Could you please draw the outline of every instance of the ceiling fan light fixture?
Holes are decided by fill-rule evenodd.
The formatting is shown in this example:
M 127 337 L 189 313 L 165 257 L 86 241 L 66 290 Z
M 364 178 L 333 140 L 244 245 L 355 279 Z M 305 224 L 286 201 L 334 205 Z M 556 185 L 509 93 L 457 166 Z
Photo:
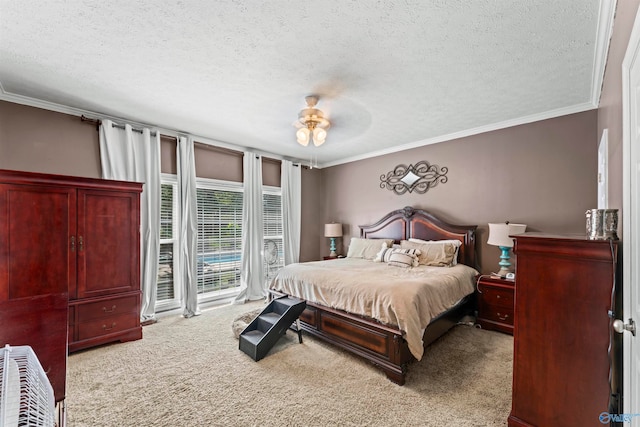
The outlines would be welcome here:
M 313 95 L 305 97 L 307 108 L 305 108 L 299 112 L 296 124 L 299 128 L 296 134 L 297 140 L 302 146 L 307 146 L 310 140 L 313 140 L 315 146 L 317 147 L 323 144 L 326 140 L 327 130 L 330 126 L 329 120 L 324 117 L 324 113 L 315 107 L 318 101 L 318 97 Z
M 319 127 L 315 127 L 313 130 L 313 137 L 314 145 L 317 147 L 321 145 L 325 142 L 327 134 L 326 130 L 323 128 Z
M 309 129 L 305 127 L 298 129 L 296 133 L 297 141 L 300 144 L 306 147 L 308 145 L 310 138 L 310 133 L 311 133 Z

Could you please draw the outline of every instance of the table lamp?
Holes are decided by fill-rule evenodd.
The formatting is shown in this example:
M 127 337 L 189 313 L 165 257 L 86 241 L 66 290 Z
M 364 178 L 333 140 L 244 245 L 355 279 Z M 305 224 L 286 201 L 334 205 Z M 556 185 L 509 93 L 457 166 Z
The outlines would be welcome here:
M 511 272 L 510 267 L 511 266 L 509 252 L 514 244 L 513 239 L 509 236 L 524 233 L 526 229 L 526 224 L 515 224 L 507 222 L 504 223 L 489 223 L 489 235 L 487 244 L 491 245 L 498 246 L 502 252 L 500 257 L 501 261 L 499 263 L 501 268 L 497 274 L 501 277 L 505 277 Z
M 343 235 L 342 230 L 342 223 L 331 223 L 329 224 L 325 224 L 324 236 L 330 238 L 330 257 L 337 257 L 335 239 Z

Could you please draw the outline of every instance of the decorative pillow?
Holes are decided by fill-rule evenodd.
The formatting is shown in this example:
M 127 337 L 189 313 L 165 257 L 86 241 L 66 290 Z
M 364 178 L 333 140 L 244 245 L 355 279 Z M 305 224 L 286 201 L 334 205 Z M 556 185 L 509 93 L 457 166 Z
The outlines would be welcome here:
M 382 242 L 388 247 L 393 244 L 393 239 L 373 239 L 357 238 L 353 237 L 349 246 L 347 254 L 347 258 L 362 258 L 372 260 L 376 257 L 377 254 L 380 250 Z
M 452 243 L 430 243 L 428 244 L 412 242 L 404 240 L 401 243 L 402 248 L 420 249 L 421 253 L 418 259 L 420 265 L 437 266 L 451 266 L 456 253 L 456 246 Z
M 373 262 L 389 262 L 390 256 L 394 253 L 400 253 L 411 254 L 416 255 L 416 264 L 413 266 L 417 266 L 417 258 L 421 253 L 419 249 L 412 249 L 392 248 L 388 248 L 384 245 L 380 252 L 376 256 Z
M 445 240 L 430 240 L 430 241 L 419 239 L 413 238 L 409 238 L 408 241 L 410 242 L 428 244 L 453 243 L 456 248 L 455 255 L 452 262 L 451 261 L 451 266 L 457 265 L 457 261 L 459 253 L 459 249 L 462 244 L 460 240 L 455 239 Z
M 418 265 L 418 260 L 416 255 L 414 254 L 398 252 L 392 252 L 387 263 L 388 265 L 393 266 L 404 268 L 410 268 Z

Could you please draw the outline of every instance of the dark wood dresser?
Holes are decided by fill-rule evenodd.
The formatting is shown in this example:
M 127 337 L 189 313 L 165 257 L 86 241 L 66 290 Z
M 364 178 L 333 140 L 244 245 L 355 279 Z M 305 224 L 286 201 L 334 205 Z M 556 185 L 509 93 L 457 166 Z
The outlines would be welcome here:
M 535 426 L 602 426 L 598 415 L 609 410 L 609 371 L 610 319 L 607 311 L 611 309 L 617 256 L 617 242 L 606 240 L 591 240 L 579 235 L 570 236 L 527 233 L 515 236 L 514 250 L 517 256 L 517 286 L 515 290 L 514 357 L 512 408 L 507 424 L 514 427 Z
M 138 339 L 142 337 L 140 322 L 140 202 L 141 184 L 105 180 L 0 170 L 0 345 L 32 345 L 53 385 L 56 400 L 64 400 L 66 356 L 67 352 L 110 342 Z

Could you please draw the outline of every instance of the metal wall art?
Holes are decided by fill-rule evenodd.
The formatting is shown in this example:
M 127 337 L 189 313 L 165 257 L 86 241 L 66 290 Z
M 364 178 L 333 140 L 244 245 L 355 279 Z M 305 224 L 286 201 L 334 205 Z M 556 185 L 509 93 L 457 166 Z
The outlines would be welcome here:
M 439 183 L 445 183 L 449 180 L 446 175 L 448 171 L 447 167 L 440 168 L 436 165 L 432 165 L 425 161 L 421 161 L 413 165 L 398 165 L 391 171 L 380 176 L 380 188 L 386 188 L 394 192 L 399 195 L 409 192 L 415 192 L 421 194 L 426 193 L 429 189 L 434 187 Z

